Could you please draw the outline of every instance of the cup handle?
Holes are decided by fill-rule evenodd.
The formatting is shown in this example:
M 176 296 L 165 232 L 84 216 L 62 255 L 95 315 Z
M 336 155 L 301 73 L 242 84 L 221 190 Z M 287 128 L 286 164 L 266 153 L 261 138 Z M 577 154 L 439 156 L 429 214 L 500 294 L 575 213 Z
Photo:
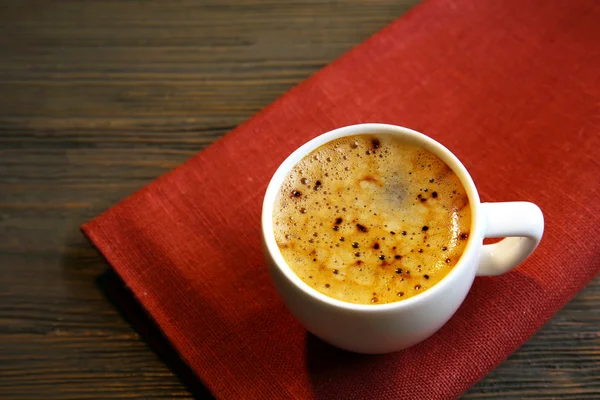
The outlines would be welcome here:
M 484 237 L 489 238 L 495 238 L 504 237 L 504 239 L 496 243 L 483 246 L 479 265 L 476 276 L 489 276 L 500 275 L 513 269 L 526 259 L 535 249 L 541 240 L 544 229 L 544 219 L 541 209 L 535 204 L 528 202 L 498 202 L 496 203 L 481 203 L 481 209 L 485 226 Z

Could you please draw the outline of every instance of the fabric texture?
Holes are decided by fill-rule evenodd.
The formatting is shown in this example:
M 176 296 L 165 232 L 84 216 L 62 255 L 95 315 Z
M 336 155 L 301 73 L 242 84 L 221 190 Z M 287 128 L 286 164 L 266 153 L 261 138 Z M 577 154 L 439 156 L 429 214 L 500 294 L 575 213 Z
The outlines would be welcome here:
M 511 354 L 600 271 L 600 179 L 600 3 L 595 0 L 561 1 L 503 0 L 430 0 L 419 6 L 298 86 L 204 151 L 84 225 L 82 229 L 119 274 L 183 358 L 216 397 L 229 399 L 250 398 L 387 398 L 444 399 L 458 396 Z M 363 122 L 391 123 L 419 130 L 449 147 L 468 168 L 484 201 L 530 201 L 539 205 L 545 214 L 546 232 L 536 252 L 516 270 L 502 276 L 476 279 L 469 296 L 454 317 L 435 336 L 407 350 L 388 355 L 364 356 L 337 350 L 311 335 L 288 313 L 274 290 L 261 254 L 260 225 L 261 204 L 268 180 L 287 155 L 308 140 L 333 128 Z

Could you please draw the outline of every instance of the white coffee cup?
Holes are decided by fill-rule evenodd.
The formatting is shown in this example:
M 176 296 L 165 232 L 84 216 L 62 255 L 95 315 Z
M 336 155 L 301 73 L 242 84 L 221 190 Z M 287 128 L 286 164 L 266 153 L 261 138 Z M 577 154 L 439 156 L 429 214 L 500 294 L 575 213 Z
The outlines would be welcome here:
M 436 141 L 416 131 L 397 126 L 384 124 L 360 124 L 340 128 L 326 133 L 313 139 L 296 150 L 282 163 L 272 178 L 265 194 L 262 212 L 262 227 L 264 255 L 277 291 L 293 315 L 311 332 L 323 340 L 342 349 L 362 353 L 388 353 L 406 348 L 426 339 L 443 326 L 454 314 L 465 298 L 476 276 L 498 275 L 510 271 L 521 263 L 535 250 L 543 234 L 544 226 L 543 213 L 534 203 L 524 202 L 481 203 L 474 183 L 466 169 L 453 153 Z M 285 178 L 294 165 L 311 152 L 328 142 L 343 137 L 361 134 L 392 134 L 403 138 L 407 143 L 416 144 L 433 153 L 445 162 L 459 176 L 469 198 L 472 215 L 472 223 L 469 237 L 465 250 L 454 268 L 439 282 L 428 290 L 407 299 L 387 304 L 355 304 L 337 300 L 319 292 L 301 280 L 286 263 L 276 243 L 273 228 L 273 208 L 276 196 Z M 484 245 L 483 238 L 505 238 L 497 243 Z

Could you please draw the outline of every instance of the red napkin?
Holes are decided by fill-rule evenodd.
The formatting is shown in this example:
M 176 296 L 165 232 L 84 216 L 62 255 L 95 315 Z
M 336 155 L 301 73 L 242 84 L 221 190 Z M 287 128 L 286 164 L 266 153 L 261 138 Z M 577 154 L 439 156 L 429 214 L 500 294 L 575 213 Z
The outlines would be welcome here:
M 600 161 L 600 5 L 599 1 L 432 0 L 421 5 L 297 87 L 207 149 L 82 227 L 85 233 L 103 253 L 190 367 L 218 398 L 452 398 L 462 393 L 513 352 L 598 273 L 600 266 Z M 385 122 L 414 128 L 433 137 L 453 150 L 471 172 L 484 201 L 528 200 L 539 204 L 546 216 L 546 234 L 535 254 L 512 273 L 492 278 L 478 278 L 464 304 L 447 325 L 427 341 L 399 353 L 379 356 L 357 355 L 336 350 L 310 335 L 290 316 L 275 293 L 262 258 L 260 242 L 260 218 L 262 196 L 273 171 L 290 152 L 307 140 L 332 128 L 360 122 Z

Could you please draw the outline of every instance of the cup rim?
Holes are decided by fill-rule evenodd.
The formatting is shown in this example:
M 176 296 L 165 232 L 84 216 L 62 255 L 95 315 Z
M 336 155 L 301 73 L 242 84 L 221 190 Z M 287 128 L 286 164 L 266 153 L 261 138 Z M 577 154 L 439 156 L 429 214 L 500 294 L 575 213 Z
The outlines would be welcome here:
M 481 202 L 475 185 L 468 171 L 456 156 L 447 148 L 432 138 L 412 129 L 395 125 L 379 123 L 362 123 L 338 128 L 324 133 L 310 140 L 291 153 L 280 165 L 272 177 L 268 185 L 264 196 L 261 219 L 263 240 L 266 248 L 275 265 L 290 283 L 313 299 L 331 306 L 351 311 L 372 312 L 380 312 L 411 307 L 432 297 L 449 285 L 455 276 L 461 273 L 463 269 L 468 268 L 468 260 L 473 252 L 477 251 L 477 238 L 482 237 L 482 225 L 479 218 Z M 311 287 L 296 275 L 284 259 L 276 242 L 273 227 L 273 206 L 280 187 L 288 173 L 297 163 L 312 151 L 329 142 L 339 138 L 362 134 L 390 134 L 399 135 L 435 154 L 443 161 L 456 173 L 466 190 L 471 209 L 471 221 L 470 232 L 466 247 L 458 261 L 449 273 L 432 287 L 412 297 L 394 302 L 383 304 L 360 304 L 347 302 L 330 297 Z

